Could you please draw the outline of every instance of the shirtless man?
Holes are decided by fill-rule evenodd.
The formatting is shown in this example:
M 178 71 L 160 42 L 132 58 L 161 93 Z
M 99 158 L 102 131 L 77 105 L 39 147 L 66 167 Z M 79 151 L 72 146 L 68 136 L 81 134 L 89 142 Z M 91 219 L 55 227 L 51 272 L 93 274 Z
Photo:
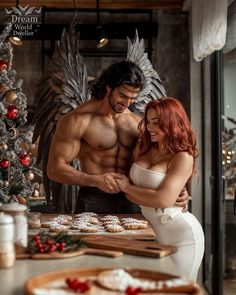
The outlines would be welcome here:
M 128 175 L 131 164 L 133 160 L 132 153 L 138 137 L 138 125 L 141 118 L 132 112 L 127 108 L 134 102 L 145 82 L 145 78 L 139 67 L 133 63 L 128 61 L 124 61 L 112 65 L 106 70 L 102 74 L 92 89 L 92 99 L 80 106 L 72 112 L 68 113 L 59 121 L 51 144 L 47 169 L 48 177 L 53 180 L 61 183 L 80 186 L 77 208 L 77 212 L 92 211 L 92 212 L 108 214 L 129 213 L 136 213 L 140 212 L 139 207 L 127 200 L 116 184 L 115 179 L 121 177 L 121 174 Z M 80 159 L 81 171 L 75 169 L 68 164 L 76 158 Z M 185 196 L 179 199 L 181 202 L 186 199 L 186 192 Z

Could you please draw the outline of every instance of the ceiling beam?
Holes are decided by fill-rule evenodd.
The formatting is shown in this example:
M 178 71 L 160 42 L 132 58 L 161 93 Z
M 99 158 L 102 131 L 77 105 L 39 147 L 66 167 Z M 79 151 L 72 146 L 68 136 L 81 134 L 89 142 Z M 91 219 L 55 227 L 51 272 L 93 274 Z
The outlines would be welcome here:
M 172 10 L 182 10 L 184 0 L 126 0 L 120 1 L 122 0 L 100 0 L 99 5 L 100 9 L 149 9 Z M 77 0 L 30 0 L 32 1 L 24 0 L 19 0 L 19 5 L 24 6 L 28 5 L 32 7 L 40 7 L 68 9 L 69 8 L 75 8 L 75 3 L 77 8 L 86 9 L 96 9 L 96 0 L 83 0 L 85 1 Z M 16 6 L 16 0 L 0 0 L 0 9 L 2 9 Z

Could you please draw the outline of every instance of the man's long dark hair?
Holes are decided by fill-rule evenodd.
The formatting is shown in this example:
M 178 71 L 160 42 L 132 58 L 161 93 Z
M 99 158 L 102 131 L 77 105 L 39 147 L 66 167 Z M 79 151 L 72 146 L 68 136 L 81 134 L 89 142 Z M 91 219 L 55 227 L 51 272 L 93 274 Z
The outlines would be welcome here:
M 145 78 L 143 73 L 141 69 L 134 63 L 130 61 L 122 61 L 117 63 L 113 64 L 103 71 L 99 78 L 96 81 L 92 87 L 91 92 L 91 96 L 96 99 L 101 100 L 103 99 L 107 91 L 106 86 L 108 86 L 112 89 L 120 86 L 125 84 L 136 88 L 140 88 L 140 91 L 144 87 L 145 83 Z

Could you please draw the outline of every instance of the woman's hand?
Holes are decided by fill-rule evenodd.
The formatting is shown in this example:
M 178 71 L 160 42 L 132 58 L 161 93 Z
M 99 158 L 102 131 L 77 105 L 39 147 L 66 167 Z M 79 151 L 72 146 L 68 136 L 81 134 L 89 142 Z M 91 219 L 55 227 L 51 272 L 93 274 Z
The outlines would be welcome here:
M 115 179 L 115 180 L 121 191 L 125 192 L 127 188 L 127 187 L 129 184 L 129 179 L 125 176 L 121 177 L 123 178 Z

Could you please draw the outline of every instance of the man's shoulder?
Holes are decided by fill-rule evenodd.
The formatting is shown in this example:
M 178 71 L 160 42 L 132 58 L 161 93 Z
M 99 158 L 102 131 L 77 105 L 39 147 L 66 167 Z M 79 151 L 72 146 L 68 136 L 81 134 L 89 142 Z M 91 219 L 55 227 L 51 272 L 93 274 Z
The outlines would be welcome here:
M 134 122 L 138 123 L 140 122 L 142 118 L 133 112 L 129 111 L 131 110 L 125 110 L 127 111 L 123 113 L 123 118 L 127 119 L 125 120 L 136 121 Z
M 139 123 L 142 119 L 141 117 L 134 113 L 128 110 L 128 112 L 126 112 L 123 114 L 123 118 L 122 119 L 126 122 L 132 124 L 138 125 Z
M 98 105 L 98 101 L 94 99 L 90 99 L 92 100 L 89 100 L 79 106 L 75 109 L 75 114 L 79 114 L 77 115 L 84 114 L 93 114 L 97 111 Z
M 72 111 L 63 116 L 60 121 L 63 124 L 76 124 L 89 123 L 89 122 L 94 114 L 95 112 L 96 107 L 96 103 L 95 102 L 91 100 L 88 101 L 82 104 Z

